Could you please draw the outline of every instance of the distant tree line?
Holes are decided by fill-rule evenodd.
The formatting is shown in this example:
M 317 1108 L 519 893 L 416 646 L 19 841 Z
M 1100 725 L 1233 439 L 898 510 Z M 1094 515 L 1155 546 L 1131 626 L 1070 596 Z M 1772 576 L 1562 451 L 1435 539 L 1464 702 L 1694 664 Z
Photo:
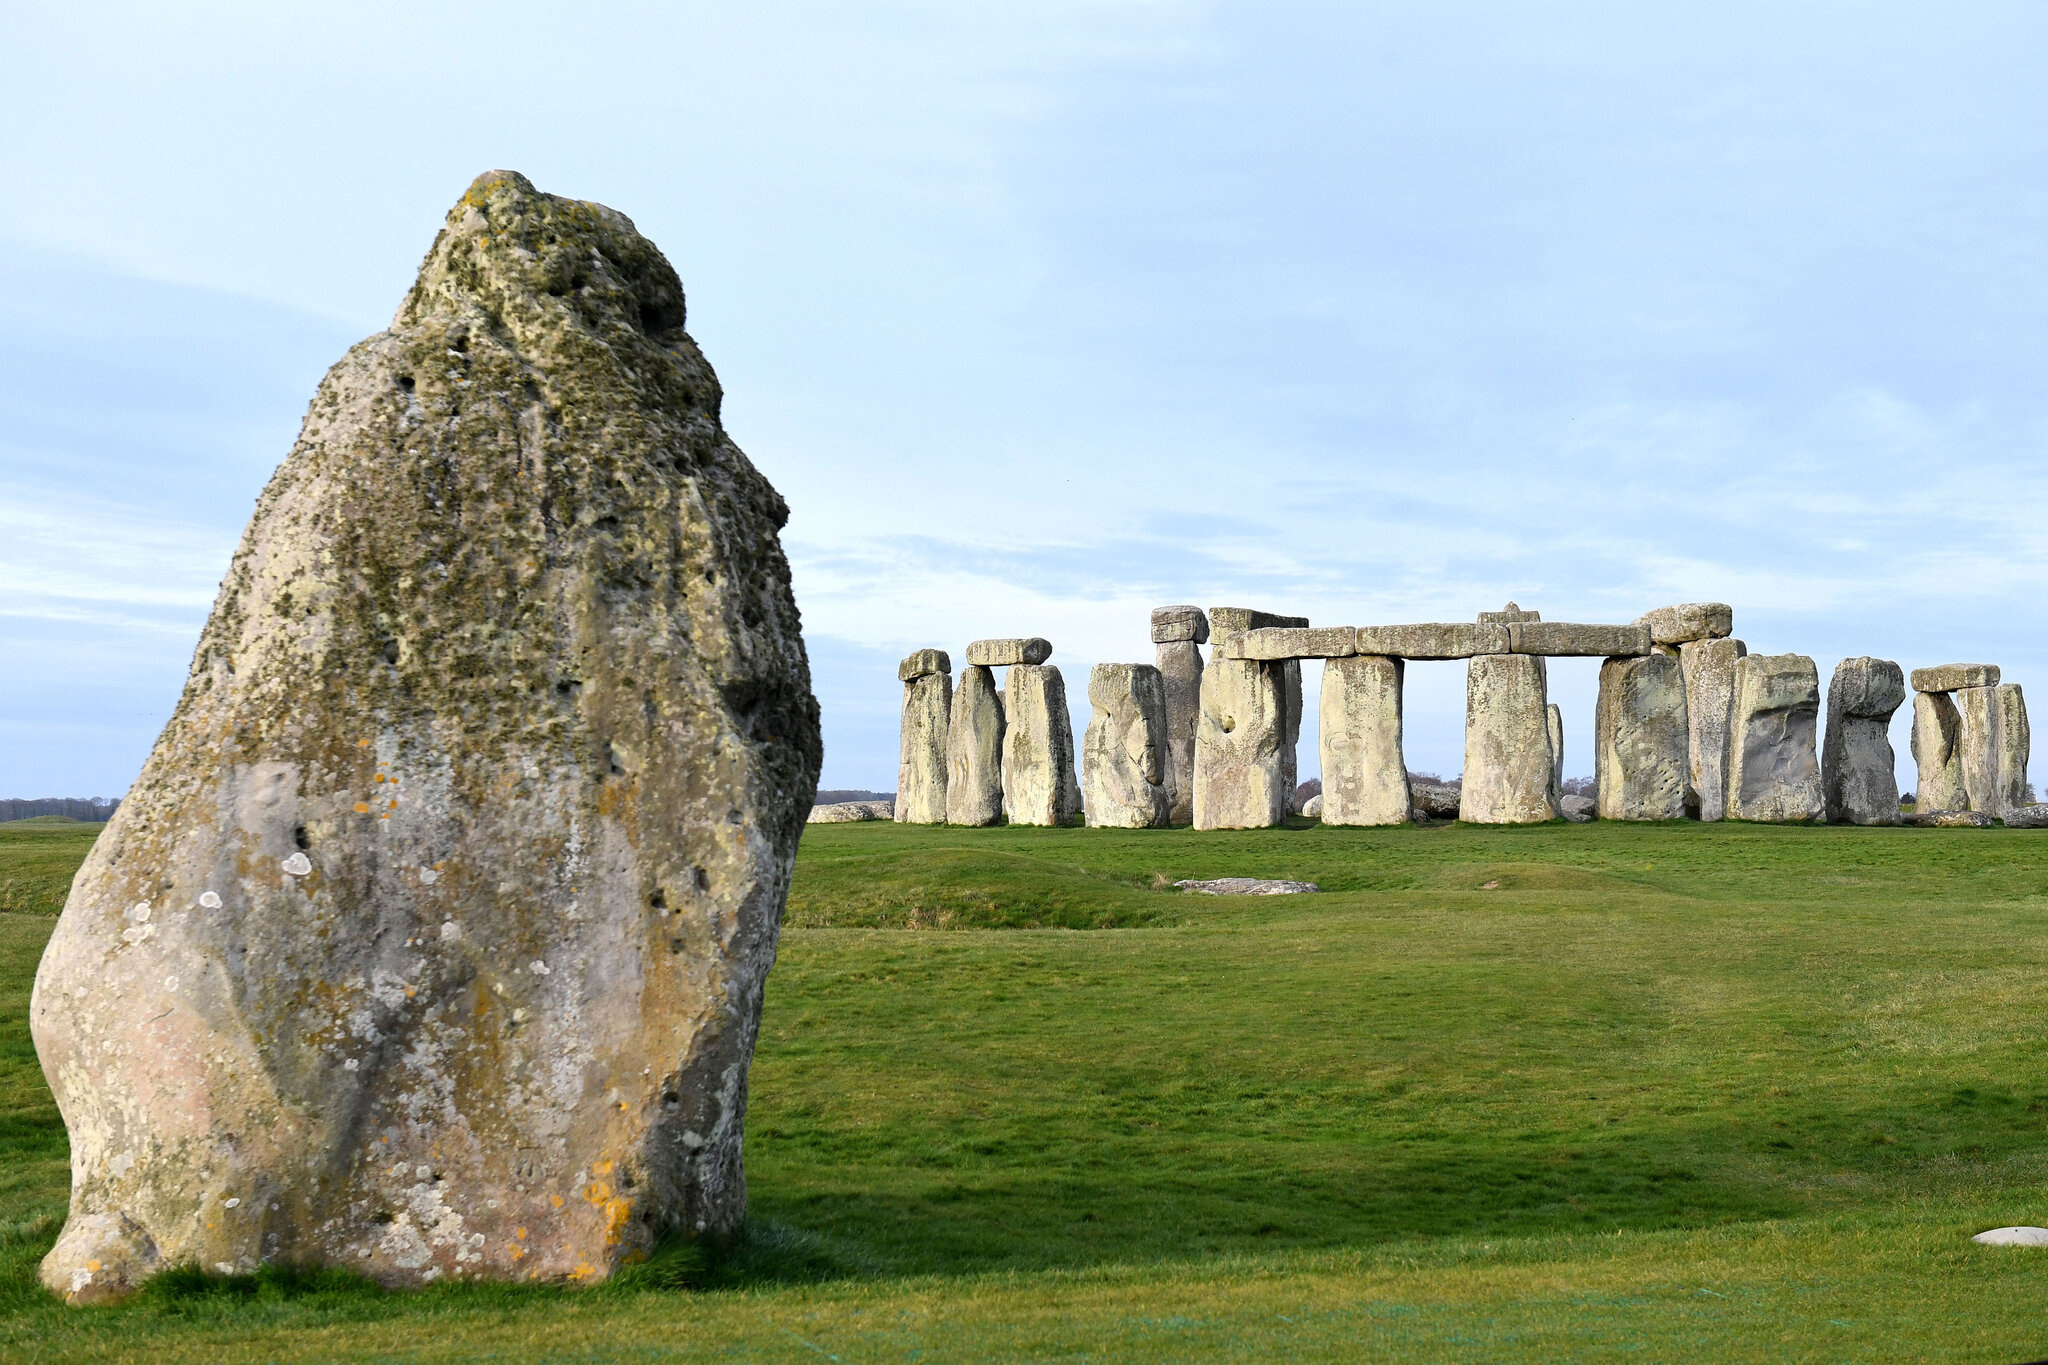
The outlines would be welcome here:
M 47 816 L 61 816 L 87 822 L 105 822 L 119 805 L 119 799 L 95 798 L 0 798 L 0 822 Z

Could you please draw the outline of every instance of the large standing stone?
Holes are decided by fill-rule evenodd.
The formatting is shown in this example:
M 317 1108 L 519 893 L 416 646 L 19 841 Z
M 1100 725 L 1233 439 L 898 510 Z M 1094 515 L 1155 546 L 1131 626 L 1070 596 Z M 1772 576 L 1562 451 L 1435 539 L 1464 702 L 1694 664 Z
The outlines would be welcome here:
M 1548 733 L 1551 746 L 1553 767 L 1553 801 L 1560 797 L 1565 780 L 1564 743 L 1564 733 L 1561 707 L 1555 703 L 1549 703 L 1546 708 Z
M 1079 807 L 1071 724 L 1062 675 L 1056 665 L 1017 665 L 1006 672 L 1006 724 L 1003 755 L 1004 811 L 1011 825 L 1064 826 Z
M 1717 637 L 1684 642 L 1677 647 L 1686 688 L 1688 728 L 1688 774 L 1692 805 L 1701 821 L 1714 822 L 1725 818 L 1728 805 L 1728 775 L 1731 764 L 1730 745 L 1736 689 L 1737 662 L 1748 653 L 1744 641 Z
M 1867 657 L 1843 659 L 1831 677 L 1822 761 L 1824 812 L 1830 824 L 1889 825 L 1900 823 L 1900 812 L 1894 752 L 1889 739 L 1890 719 L 1906 697 L 1905 677 L 1898 663 Z
M 1324 666 L 1320 704 L 1320 753 L 1323 785 L 1321 817 L 1328 825 L 1400 825 L 1411 820 L 1411 797 L 1402 742 L 1404 661 L 1382 656 L 1355 656 L 1331 659 Z
M 1197 722 L 1199 717 L 1203 659 L 1196 642 L 1191 639 L 1155 643 L 1156 664 L 1162 676 L 1166 711 L 1167 784 L 1169 795 L 1169 822 L 1178 826 L 1193 822 L 1193 796 Z
M 1999 815 L 2002 820 L 2010 813 L 2029 804 L 2027 773 L 2030 756 L 2031 736 L 2022 689 L 2018 684 L 1999 684 L 1996 690 L 1999 730 Z
M 1960 763 L 1961 720 L 1953 698 L 1949 693 L 1920 691 L 1915 693 L 1913 721 L 1909 745 L 1917 770 L 1915 808 L 1919 812 L 1961 810 L 1968 807 Z
M 1685 684 L 1680 659 L 1673 653 L 1655 653 L 1643 656 L 1608 658 L 1601 667 L 1595 725 L 1597 810 L 1601 819 L 1645 821 L 1684 819 L 1688 792 L 1688 721 Z
M 1475 656 L 1469 664 L 1464 772 L 1458 818 L 1463 822 L 1496 824 L 1537 823 L 1558 818 L 1553 789 L 1553 761 L 1548 730 L 1547 673 L 1543 657 L 1535 655 L 1496 654 Z
M 1305 704 L 1300 662 L 1294 658 L 1280 662 L 1284 715 L 1282 744 L 1280 755 L 1283 788 L 1290 797 L 1298 785 L 1298 751 Z
M 1997 817 L 2001 812 L 2001 756 L 2000 715 L 1995 685 L 1959 687 L 1952 693 L 1961 723 L 1958 762 L 1967 808 Z
M 1083 738 L 1082 763 L 1087 820 L 1091 826 L 1146 828 L 1165 825 L 1171 805 L 1165 783 L 1166 716 L 1162 676 L 1156 667 L 1143 664 L 1097 664 L 1092 670 L 1088 690 L 1093 713 Z
M 988 666 L 970 665 L 963 669 L 954 696 L 948 734 L 947 824 L 982 827 L 997 824 L 1003 813 L 1002 765 L 1005 724 L 1002 695 L 995 686 L 992 670 Z
M 1212 659 L 1202 674 L 1194 777 L 1193 824 L 1199 829 L 1271 827 L 1283 823 L 1289 793 L 1280 756 L 1286 725 L 1285 675 L 1278 665 L 1245 660 Z
M 1735 700 L 1731 723 L 1727 818 L 1758 822 L 1803 823 L 1821 819 L 1823 808 L 1817 752 L 1819 697 L 1817 668 L 1811 658 L 1794 654 L 1745 656 L 1737 662 Z
M 395 1286 L 463 1278 L 596 1280 L 665 1234 L 734 1230 L 746 1205 L 740 1141 L 762 990 L 821 757 L 818 717 L 779 534 L 787 507 L 720 428 L 717 379 L 685 331 L 682 287 L 658 251 L 613 209 L 542 195 L 515 173 L 477 179 L 451 213 L 391 327 L 354 347 L 322 380 L 296 445 L 261 496 L 197 648 L 185 691 L 141 775 L 79 872 L 39 970 L 30 1016 L 37 1050 L 71 1135 L 71 1221 L 42 1265 L 45 1283 L 75 1301 L 117 1297 L 160 1265 L 247 1273 L 265 1262 L 348 1267 Z
M 898 823 L 946 824 L 948 800 L 948 735 L 953 701 L 950 657 L 942 650 L 922 649 L 905 658 L 898 668 L 904 686 L 899 735 L 899 772 L 893 819 Z

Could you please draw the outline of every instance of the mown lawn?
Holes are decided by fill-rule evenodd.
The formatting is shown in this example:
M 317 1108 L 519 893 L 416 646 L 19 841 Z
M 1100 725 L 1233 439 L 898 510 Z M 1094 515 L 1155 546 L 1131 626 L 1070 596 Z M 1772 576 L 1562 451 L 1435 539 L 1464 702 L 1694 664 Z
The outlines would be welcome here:
M 752 1222 L 737 1245 L 681 1248 L 597 1291 L 461 1286 L 397 1296 L 318 1276 L 225 1284 L 188 1277 L 112 1310 L 61 1309 L 32 1283 L 65 1204 L 64 1139 L 28 1046 L 25 1003 L 47 916 L 0 914 L 0 1356 L 26 1360 L 1356 1360 L 2029 1360 L 2048 1354 L 2048 1251 L 1974 1246 L 1969 1234 L 2000 1223 L 2048 1223 L 2048 832 L 1612 825 L 1330 831 L 1301 822 L 1279 831 L 931 830 L 869 824 L 809 828 L 765 1013 L 747 1140 Z M 1161 889 L 1174 879 L 1234 874 L 1313 879 L 1317 897 L 1212 900 Z M 0 830 L 0 886 L 45 845 L 9 845 Z

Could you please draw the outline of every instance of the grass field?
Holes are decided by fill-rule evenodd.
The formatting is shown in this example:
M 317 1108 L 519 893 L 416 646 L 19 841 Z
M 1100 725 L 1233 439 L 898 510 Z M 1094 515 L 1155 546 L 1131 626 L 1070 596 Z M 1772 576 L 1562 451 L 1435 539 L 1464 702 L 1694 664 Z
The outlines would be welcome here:
M 733 1246 L 679 1248 L 597 1291 L 461 1286 L 396 1296 L 319 1274 L 225 1283 L 181 1276 L 116 1309 L 64 1310 L 32 1282 L 65 1206 L 65 1141 L 27 1041 L 26 998 L 63 860 L 82 857 L 92 831 L 1 832 L 0 986 L 0 1355 L 11 1360 L 923 1360 L 2030 1360 L 2048 1354 L 2048 1251 L 1975 1246 L 1968 1235 L 2004 1223 L 2048 1223 L 2048 832 L 1618 825 L 1337 830 L 1300 823 L 1272 832 L 939 830 L 868 824 L 809 827 L 766 1007 L 747 1136 L 751 1224 Z M 1313 879 L 1319 896 L 1213 900 L 1160 889 L 1172 879 L 1236 874 Z

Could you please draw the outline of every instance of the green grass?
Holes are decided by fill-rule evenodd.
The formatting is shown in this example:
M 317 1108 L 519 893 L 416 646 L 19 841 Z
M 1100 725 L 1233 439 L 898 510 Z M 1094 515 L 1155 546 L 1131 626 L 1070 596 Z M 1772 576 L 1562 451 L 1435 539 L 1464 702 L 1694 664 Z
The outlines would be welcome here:
M 26 993 L 48 917 L 0 914 L 0 1357 L 29 1360 L 960 1360 L 1065 1359 L 2022 1360 L 2048 1355 L 2048 1252 L 1974 1246 L 1968 1234 L 2006 1222 L 2048 1223 L 2048 832 L 1738 826 L 1330 829 L 1252 832 L 919 829 L 876 823 L 808 828 L 764 1018 L 748 1126 L 749 1229 L 735 1245 L 675 1248 L 597 1291 L 463 1285 L 393 1296 L 336 1273 L 167 1278 L 128 1306 L 67 1311 L 42 1296 L 31 1277 L 64 1209 L 65 1143 L 27 1042 Z M 1207 899 L 1156 889 L 1174 879 L 1237 874 L 1316 880 L 1318 897 Z M 50 850 L 0 834 L 0 880 Z
M 0 912 L 55 916 L 61 911 L 72 877 L 104 825 L 74 821 L 59 817 L 37 817 L 26 820 L 0 823 Z

